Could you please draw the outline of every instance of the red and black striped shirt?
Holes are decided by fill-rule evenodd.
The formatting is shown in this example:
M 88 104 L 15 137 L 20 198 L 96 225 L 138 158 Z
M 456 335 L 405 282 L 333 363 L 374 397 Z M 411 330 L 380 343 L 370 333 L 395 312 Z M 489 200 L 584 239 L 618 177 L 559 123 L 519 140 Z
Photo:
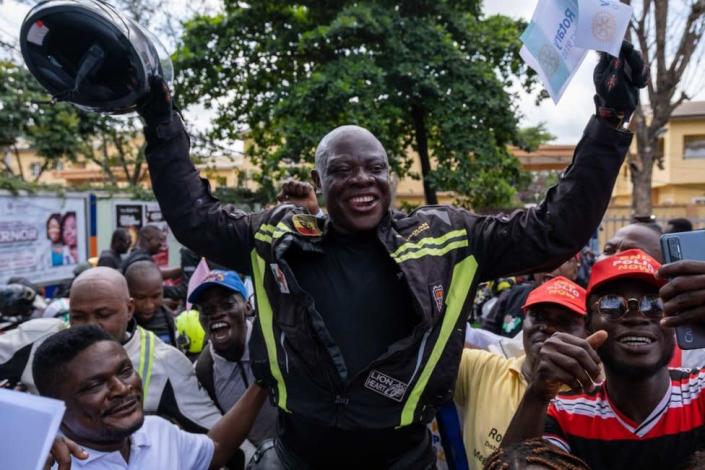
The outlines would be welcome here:
M 678 469 L 685 465 L 695 451 L 705 446 L 705 370 L 669 369 L 671 384 L 660 402 L 642 423 L 635 423 L 618 410 L 608 397 L 604 386 L 592 392 L 568 392 L 559 394 L 549 405 L 544 435 L 545 439 L 584 460 L 593 470 L 612 469 L 619 470 L 631 468 L 643 470 L 658 469 Z

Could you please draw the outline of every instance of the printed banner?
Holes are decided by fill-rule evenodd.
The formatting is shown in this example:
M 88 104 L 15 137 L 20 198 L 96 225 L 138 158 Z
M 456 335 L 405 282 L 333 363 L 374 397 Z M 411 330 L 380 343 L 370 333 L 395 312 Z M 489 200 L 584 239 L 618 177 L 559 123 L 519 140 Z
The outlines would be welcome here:
M 540 0 L 532 19 L 520 38 L 524 45 L 521 54 L 527 64 L 537 72 L 554 102 L 558 103 L 567 86 L 587 54 L 587 50 L 576 46 L 576 36 L 578 21 L 578 4 L 576 0 Z
M 71 278 L 76 264 L 87 261 L 87 232 L 86 199 L 81 197 L 43 197 L 0 195 L 0 282 L 5 282 L 14 275 L 24 277 L 35 283 L 44 284 Z
M 138 233 L 143 224 L 143 204 L 115 204 L 115 213 L 116 221 L 115 228 L 127 228 L 129 230 L 132 241 L 132 246 L 134 247 L 137 239 Z
M 169 229 L 168 224 L 164 220 L 158 203 L 152 202 L 130 201 L 132 202 L 115 202 L 114 207 L 115 217 L 116 223 L 115 227 L 127 228 L 131 234 L 133 248 L 137 240 L 139 230 L 144 226 L 149 225 L 153 225 L 159 227 L 168 237 Z M 156 263 L 160 266 L 164 266 L 168 265 L 168 247 L 165 242 L 161 250 L 153 257 Z
M 578 47 L 606 52 L 616 57 L 618 56 L 633 10 L 632 6 L 624 4 L 617 0 L 579 0 L 579 17 L 575 42 Z

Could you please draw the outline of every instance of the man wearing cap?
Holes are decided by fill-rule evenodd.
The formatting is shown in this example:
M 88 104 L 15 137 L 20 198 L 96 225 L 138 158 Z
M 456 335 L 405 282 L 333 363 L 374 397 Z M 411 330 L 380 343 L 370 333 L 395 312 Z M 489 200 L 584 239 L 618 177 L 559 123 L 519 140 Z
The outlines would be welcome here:
M 196 373 L 199 381 L 224 413 L 232 407 L 255 381 L 251 366 L 249 352 L 247 347 L 252 330 L 252 323 L 247 317 L 251 309 L 246 288 L 237 273 L 231 271 L 213 270 L 191 293 L 188 300 L 199 311 L 200 321 L 205 331 L 208 344 L 201 353 L 195 366 Z M 274 437 L 276 432 L 276 409 L 269 403 L 265 403 L 254 425 L 248 434 L 248 440 L 257 446 L 266 439 Z
M 705 372 L 699 370 L 669 369 L 668 365 L 674 350 L 674 330 L 668 326 L 670 319 L 664 318 L 664 306 L 658 289 L 666 283 L 656 276 L 661 264 L 640 249 L 626 250 L 594 264 L 588 288 L 588 324 L 593 334 L 586 339 L 558 333 L 545 341 L 540 351 L 537 369 L 503 441 L 503 446 L 541 435 L 551 443 L 579 457 L 596 469 L 675 469 L 684 466 L 691 455 L 705 443 Z M 568 385 L 572 390 L 558 393 L 562 384 Z
M 482 469 L 485 459 L 497 449 L 532 376 L 538 363 L 538 352 L 544 342 L 555 332 L 561 332 L 583 338 L 587 335 L 585 301 L 585 289 L 564 277 L 559 276 L 535 288 L 529 295 L 523 307 L 525 318 L 522 331 L 525 356 L 509 359 L 480 349 L 464 349 L 454 395 L 455 403 L 462 409 L 464 442 L 470 469 Z

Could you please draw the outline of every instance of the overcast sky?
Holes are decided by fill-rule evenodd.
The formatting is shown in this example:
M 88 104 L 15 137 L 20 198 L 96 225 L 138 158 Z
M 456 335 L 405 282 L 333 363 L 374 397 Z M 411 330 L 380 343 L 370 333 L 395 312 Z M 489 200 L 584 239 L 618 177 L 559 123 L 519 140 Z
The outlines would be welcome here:
M 591 76 L 596 60 L 596 54 L 591 52 L 567 89 L 557 106 L 549 99 L 544 100 L 538 108 L 534 102 L 534 97 L 526 94 L 521 89 L 513 90 L 519 94 L 518 104 L 523 126 L 535 125 L 541 122 L 545 122 L 549 131 L 557 137 L 556 143 L 577 143 L 585 125 L 594 108 L 592 97 L 594 93 Z M 0 0 L 0 39 L 14 42 L 18 35 L 19 25 L 29 7 L 12 0 Z M 539 0 L 484 0 L 484 10 L 486 14 L 500 13 L 529 20 Z M 200 110 L 192 113 L 192 120 L 204 114 Z M 186 4 L 186 0 L 175 0 L 173 5 Z M 699 94 L 695 99 L 705 99 L 705 91 Z M 199 129 L 207 124 L 201 119 Z

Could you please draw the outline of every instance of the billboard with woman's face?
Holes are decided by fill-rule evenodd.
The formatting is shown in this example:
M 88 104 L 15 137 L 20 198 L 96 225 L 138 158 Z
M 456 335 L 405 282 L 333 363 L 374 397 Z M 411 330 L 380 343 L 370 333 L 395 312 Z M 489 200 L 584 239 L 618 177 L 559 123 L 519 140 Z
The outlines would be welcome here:
M 0 194 L 0 284 L 13 276 L 25 277 L 36 283 L 48 283 L 72 277 L 76 264 L 87 261 L 87 236 L 86 199 L 82 197 L 40 197 L 4 195 Z

